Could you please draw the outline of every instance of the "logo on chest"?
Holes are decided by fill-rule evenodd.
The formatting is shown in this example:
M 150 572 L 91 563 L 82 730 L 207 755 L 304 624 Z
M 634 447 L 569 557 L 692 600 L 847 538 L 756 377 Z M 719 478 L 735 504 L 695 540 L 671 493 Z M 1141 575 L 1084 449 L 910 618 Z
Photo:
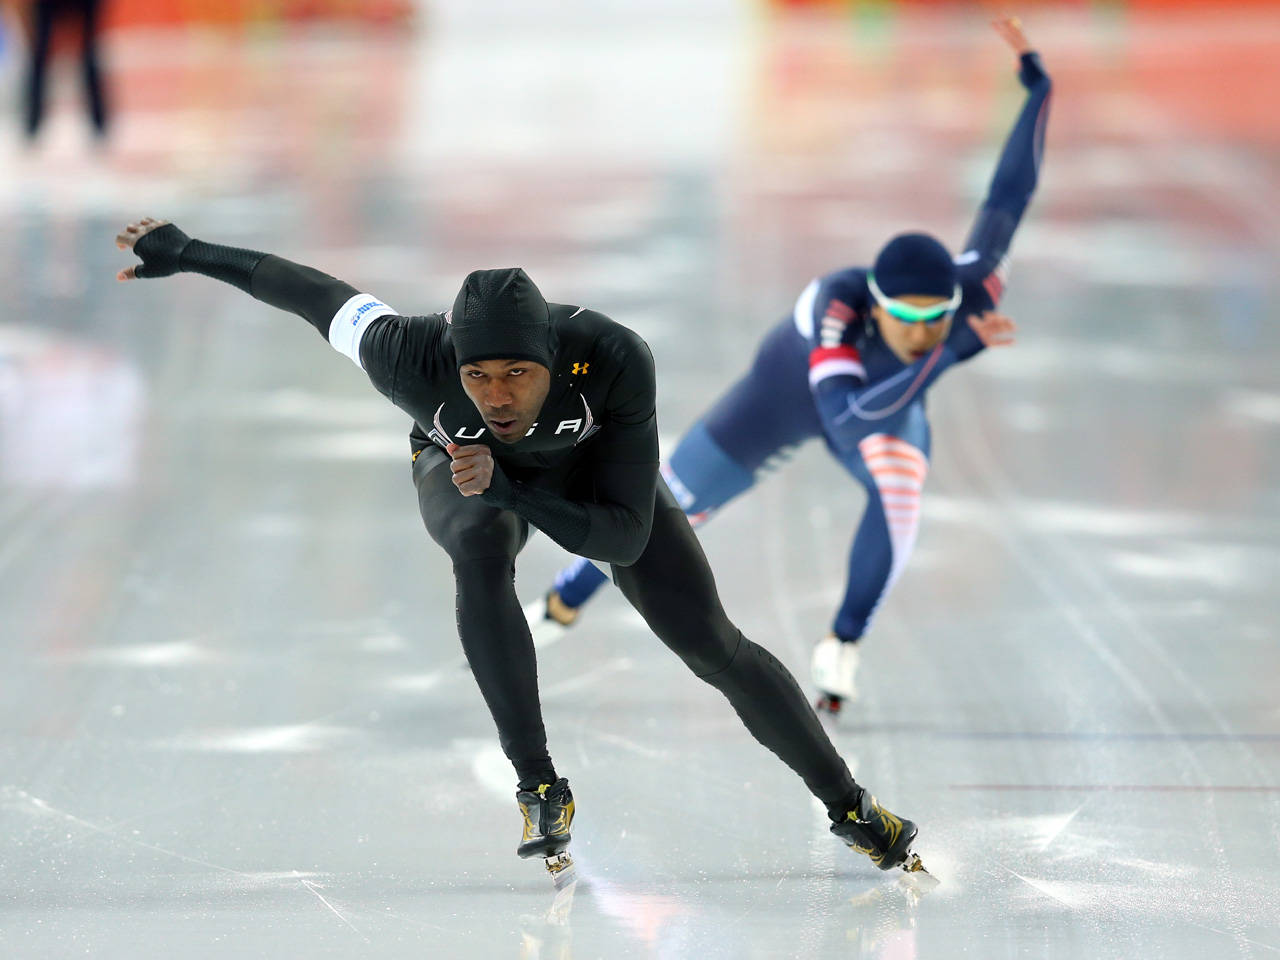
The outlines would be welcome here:
M 442 448 L 451 443 L 462 443 L 480 439 L 488 432 L 486 428 L 461 426 L 450 430 L 443 425 L 441 416 L 445 405 L 441 404 L 437 409 L 433 418 L 432 428 L 428 433 L 428 438 Z M 601 428 L 595 422 L 586 398 L 580 395 L 583 407 L 583 414 L 577 417 L 559 420 L 551 436 L 556 437 L 566 434 L 574 435 L 574 446 L 591 436 Z M 540 421 L 535 421 L 525 435 L 525 439 L 534 435 L 539 429 Z

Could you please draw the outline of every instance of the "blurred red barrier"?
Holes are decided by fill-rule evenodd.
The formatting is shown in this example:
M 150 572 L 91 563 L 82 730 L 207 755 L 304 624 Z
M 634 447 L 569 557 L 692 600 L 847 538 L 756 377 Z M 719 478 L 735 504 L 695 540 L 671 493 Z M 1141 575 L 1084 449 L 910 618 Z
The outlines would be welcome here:
M 228 24 L 315 20 L 342 20 L 381 23 L 399 22 L 409 18 L 414 9 L 410 0 L 106 0 L 106 27 L 160 26 L 187 23 Z

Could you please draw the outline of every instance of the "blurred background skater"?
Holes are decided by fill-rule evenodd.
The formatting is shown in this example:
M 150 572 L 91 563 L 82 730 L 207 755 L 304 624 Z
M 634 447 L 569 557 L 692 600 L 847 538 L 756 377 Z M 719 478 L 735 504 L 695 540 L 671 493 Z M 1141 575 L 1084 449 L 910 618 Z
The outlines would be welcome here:
M 107 133 L 108 110 L 98 55 L 99 29 L 102 5 L 101 0 L 36 0 L 30 6 L 31 56 L 26 91 L 24 133 L 29 140 L 34 140 L 38 134 L 44 115 L 48 69 L 53 56 L 55 33 L 65 29 L 75 29 L 79 38 L 80 64 L 91 125 L 96 138 L 103 139 Z
M 847 267 L 810 282 L 792 312 L 765 336 L 750 370 L 689 430 L 662 469 L 666 482 L 695 527 L 755 484 L 762 470 L 785 458 L 800 444 L 817 437 L 866 492 L 867 503 L 851 549 L 845 592 L 830 633 L 813 648 L 812 673 L 820 709 L 838 713 L 842 701 L 855 697 L 859 642 L 910 558 L 918 530 L 921 492 L 929 469 L 930 427 L 925 411 L 926 389 L 947 369 L 989 347 L 1013 344 L 1014 323 L 994 310 L 1004 290 L 1008 247 L 1037 184 L 1047 123 L 1051 83 L 1038 55 L 1032 51 L 1016 17 L 992 23 L 1019 58 L 1019 80 L 1029 93 L 1005 145 L 987 195 L 961 253 L 954 259 L 936 238 L 918 233 L 898 235 L 881 250 L 872 269 Z M 551 640 L 576 621 L 582 606 L 608 577 L 588 560 L 577 559 L 557 575 L 553 587 L 525 609 L 537 642 Z

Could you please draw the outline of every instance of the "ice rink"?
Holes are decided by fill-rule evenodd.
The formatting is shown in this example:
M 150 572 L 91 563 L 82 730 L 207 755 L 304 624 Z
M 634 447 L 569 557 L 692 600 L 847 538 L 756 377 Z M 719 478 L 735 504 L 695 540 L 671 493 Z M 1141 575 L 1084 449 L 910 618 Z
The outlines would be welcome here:
M 575 790 L 577 886 L 558 897 L 537 861 L 519 861 L 514 779 L 458 647 L 450 563 L 423 531 L 409 474 L 407 420 L 304 323 L 201 276 L 119 285 L 113 235 L 130 218 L 166 216 L 199 238 L 271 251 L 330 271 L 409 314 L 445 309 L 469 269 L 521 263 L 552 301 L 587 304 L 640 331 L 658 360 L 660 425 L 666 449 L 744 367 L 758 340 L 815 274 L 868 261 L 893 232 L 927 228 L 959 247 L 1022 98 L 1010 55 L 977 11 L 876 8 L 771 14 L 733 2 L 661 3 L 464 4 L 436 3 L 414 28 L 314 26 L 113 33 L 107 47 L 118 122 L 108 148 L 90 149 L 70 75 L 40 145 L 26 149 L 7 113 L 0 154 L 0 955 L 17 958 L 835 958 L 1264 958 L 1280 954 L 1280 330 L 1280 126 L 1280 14 L 1266 7 L 1158 16 L 1123 7 L 1033 8 L 1023 19 L 1056 84 L 1042 183 L 1015 244 L 1006 307 L 1022 328 L 1018 346 L 954 368 L 931 393 L 934 450 L 917 553 L 865 641 L 860 700 L 830 729 L 858 779 L 922 828 L 917 848 L 942 885 L 921 899 L 843 848 L 797 778 L 750 738 L 720 695 L 688 674 L 610 587 L 538 662 L 551 751 Z M 731 617 L 808 683 L 808 655 L 837 605 L 863 494 L 814 443 L 700 531 Z M 532 600 L 567 556 L 534 536 L 519 565 L 521 596 Z M 11 34 L 0 73 L 12 93 L 23 69 Z

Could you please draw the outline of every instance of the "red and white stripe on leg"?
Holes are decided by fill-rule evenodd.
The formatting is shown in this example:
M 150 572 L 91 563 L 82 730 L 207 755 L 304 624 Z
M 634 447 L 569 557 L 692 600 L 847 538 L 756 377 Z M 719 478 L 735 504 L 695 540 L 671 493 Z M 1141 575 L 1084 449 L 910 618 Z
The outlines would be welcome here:
M 868 436 L 859 443 L 859 450 L 879 492 L 886 517 L 892 552 L 891 572 L 881 598 L 888 593 L 902 572 L 915 544 L 919 525 L 921 493 L 928 470 L 928 460 L 924 453 L 913 444 L 892 435 L 880 433 Z

